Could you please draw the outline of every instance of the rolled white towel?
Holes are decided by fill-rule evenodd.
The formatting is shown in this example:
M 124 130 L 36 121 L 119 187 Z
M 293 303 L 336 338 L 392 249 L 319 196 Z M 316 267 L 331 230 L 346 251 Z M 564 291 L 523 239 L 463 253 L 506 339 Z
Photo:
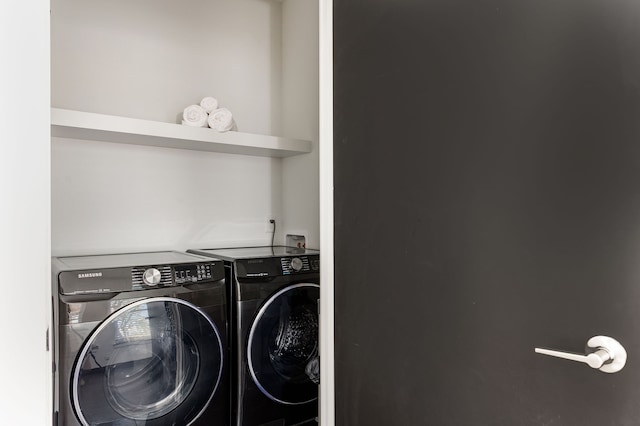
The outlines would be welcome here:
M 209 114 L 208 121 L 209 127 L 220 132 L 225 132 L 230 130 L 234 130 L 236 126 L 231 112 L 225 108 L 219 108 Z
M 207 127 L 207 123 L 208 115 L 204 108 L 198 105 L 190 105 L 184 109 L 183 113 L 183 117 L 182 124 L 185 125 L 195 127 Z
M 200 106 L 208 113 L 210 113 L 218 108 L 218 101 L 216 98 L 210 97 L 204 97 L 200 103 Z

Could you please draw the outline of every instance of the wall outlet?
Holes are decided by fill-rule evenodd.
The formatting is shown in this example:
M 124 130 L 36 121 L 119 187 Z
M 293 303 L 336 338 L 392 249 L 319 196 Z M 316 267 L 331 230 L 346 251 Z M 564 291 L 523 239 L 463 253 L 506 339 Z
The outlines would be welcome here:
M 275 229 L 276 223 L 275 224 L 275 219 L 269 218 L 265 220 L 265 233 L 273 233 Z
M 287 247 L 306 248 L 306 237 L 303 235 L 290 234 L 286 234 L 286 245 Z

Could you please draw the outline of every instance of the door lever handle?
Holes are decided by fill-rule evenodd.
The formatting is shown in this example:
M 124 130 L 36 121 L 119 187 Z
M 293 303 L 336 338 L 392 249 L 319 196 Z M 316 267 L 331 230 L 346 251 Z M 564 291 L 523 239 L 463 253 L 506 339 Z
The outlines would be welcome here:
M 568 352 L 564 352 L 540 348 L 535 348 L 535 352 L 542 354 L 556 357 L 585 363 L 595 369 L 599 369 L 604 364 L 611 359 L 609 353 L 604 349 L 599 349 L 594 352 L 584 355 Z
M 587 343 L 587 348 L 592 351 L 584 355 L 576 353 L 560 351 L 542 348 L 535 348 L 535 352 L 546 355 L 555 357 L 584 363 L 595 369 L 608 373 L 614 373 L 620 371 L 626 363 L 627 355 L 626 351 L 620 343 L 611 337 L 603 336 L 593 336 Z

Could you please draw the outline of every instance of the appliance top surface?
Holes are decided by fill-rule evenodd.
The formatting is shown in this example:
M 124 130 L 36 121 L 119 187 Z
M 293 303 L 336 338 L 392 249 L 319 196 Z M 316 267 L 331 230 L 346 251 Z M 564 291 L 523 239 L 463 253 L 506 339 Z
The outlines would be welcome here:
M 65 270 L 77 270 L 107 268 L 113 268 L 135 266 L 169 264 L 190 263 L 217 260 L 210 257 L 205 257 L 174 251 L 162 251 L 158 252 L 147 252 L 118 254 L 100 255 L 57 257 Z
M 263 246 L 259 247 L 246 247 L 232 248 L 212 249 L 192 250 L 199 254 L 210 256 L 220 259 L 230 261 L 234 261 L 240 259 L 244 259 L 287 256 L 306 255 L 319 255 L 320 251 L 319 250 L 282 246 Z

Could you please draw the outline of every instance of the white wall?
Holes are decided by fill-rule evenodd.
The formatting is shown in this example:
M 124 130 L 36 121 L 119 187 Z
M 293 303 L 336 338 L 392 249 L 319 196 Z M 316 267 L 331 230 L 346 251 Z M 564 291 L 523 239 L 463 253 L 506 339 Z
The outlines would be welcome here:
M 45 338 L 51 315 L 50 307 L 49 166 L 49 5 L 48 0 L 10 0 L 3 3 L 3 11 L 0 15 L 0 55 L 2 62 L 0 69 L 0 253 L 2 304 L 0 311 L 0 329 L 2 341 L 0 356 L 0 412 L 2 425 L 46 425 L 51 423 L 51 355 L 46 351 Z
M 272 238 L 267 223 L 269 217 L 280 218 L 280 160 L 192 151 L 69 140 L 56 140 L 52 146 L 52 237 L 54 254 L 100 253 L 232 246 L 269 245 Z
M 52 105 L 56 107 L 175 123 L 178 114 L 189 104 L 198 103 L 205 95 L 213 96 L 233 112 L 240 131 L 278 135 L 280 131 L 281 25 L 281 3 L 262 0 L 112 0 L 99 2 L 79 0 L 51 0 L 52 56 Z
M 262 0 L 151 0 L 92 2 L 77 0 L 52 0 L 51 11 L 52 41 L 52 106 L 56 107 L 169 122 L 175 122 L 182 109 L 208 95 L 214 96 L 233 112 L 240 132 L 282 135 L 282 90 L 281 3 Z M 268 218 L 277 218 L 279 231 L 283 229 L 282 160 L 263 158 L 59 139 L 55 138 L 52 145 L 52 249 L 53 255 L 269 244 L 271 240 L 266 224 Z
M 309 155 L 291 157 L 283 160 L 283 175 L 282 180 L 284 233 L 302 234 L 306 236 L 308 248 L 319 248 L 319 136 L 319 66 L 318 39 L 319 23 L 318 0 L 286 0 L 283 4 L 283 43 L 282 47 L 283 67 L 283 129 L 286 136 L 312 140 L 313 150 Z

